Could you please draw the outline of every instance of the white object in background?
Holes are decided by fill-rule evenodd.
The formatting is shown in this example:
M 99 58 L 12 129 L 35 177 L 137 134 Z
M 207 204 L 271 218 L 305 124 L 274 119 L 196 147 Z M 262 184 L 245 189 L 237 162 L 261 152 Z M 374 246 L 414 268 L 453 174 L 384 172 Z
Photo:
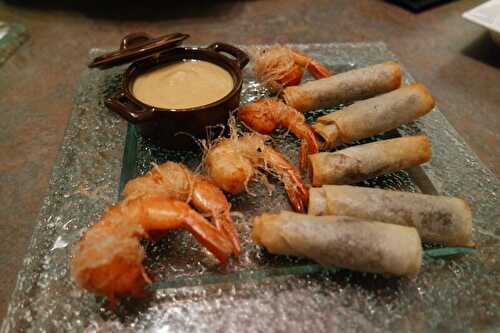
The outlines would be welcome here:
M 500 0 L 490 0 L 462 14 L 462 17 L 472 22 L 482 26 L 489 29 L 492 39 L 500 46 Z

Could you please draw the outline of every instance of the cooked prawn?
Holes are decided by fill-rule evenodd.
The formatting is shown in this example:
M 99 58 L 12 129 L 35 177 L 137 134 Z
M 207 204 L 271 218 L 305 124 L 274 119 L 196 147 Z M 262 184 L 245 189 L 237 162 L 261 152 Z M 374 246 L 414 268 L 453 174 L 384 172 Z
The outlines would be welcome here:
M 142 264 L 145 254 L 139 242 L 140 238 L 148 238 L 150 233 L 166 232 L 173 229 L 186 229 L 224 265 L 233 250 L 231 243 L 211 224 L 202 216 L 193 210 L 185 202 L 174 200 L 167 200 L 162 196 L 143 195 L 132 199 L 127 199 L 112 207 L 105 212 L 100 221 L 88 230 L 74 249 L 71 267 L 72 274 L 78 285 L 87 290 L 99 295 L 106 296 L 113 306 L 117 304 L 116 296 L 124 295 L 138 297 L 145 295 L 144 287 L 150 282 Z
M 256 57 L 255 66 L 255 73 L 258 81 L 264 84 L 270 91 L 278 92 L 285 87 L 293 85 L 298 85 L 301 81 L 305 67 L 315 79 L 331 76 L 332 72 L 325 66 L 313 59 L 288 47 L 279 45 L 261 51 Z
M 319 152 L 318 144 L 313 130 L 307 123 L 303 114 L 291 107 L 278 100 L 268 98 L 266 99 L 261 99 L 255 102 L 247 104 L 240 108 L 238 113 L 240 120 L 250 128 L 262 134 L 270 134 L 275 128 L 287 128 L 302 141 L 299 158 L 299 164 L 301 171 L 306 167 L 308 154 L 314 154 Z
M 184 201 L 189 203 L 199 212 L 210 217 L 213 221 L 217 229 L 223 233 L 232 242 L 234 250 L 234 254 L 238 257 L 240 253 L 240 245 L 238 233 L 234 226 L 230 213 L 230 204 L 227 200 L 223 192 L 207 177 L 193 172 L 183 165 L 178 163 L 171 162 L 167 162 L 155 167 L 143 176 L 135 178 L 127 183 L 123 193 L 126 198 L 131 198 L 147 194 L 154 194 L 163 196 L 166 198 Z
M 279 176 L 284 185 L 293 208 L 298 212 L 304 212 L 308 199 L 308 191 L 298 171 L 295 167 L 280 154 L 269 146 L 265 144 L 265 136 L 254 133 L 241 136 L 234 135 L 230 138 L 224 139 L 220 141 L 210 148 L 205 157 L 205 162 L 209 175 L 219 187 L 227 192 L 235 194 L 245 191 L 248 183 L 254 176 L 257 168 L 273 173 Z

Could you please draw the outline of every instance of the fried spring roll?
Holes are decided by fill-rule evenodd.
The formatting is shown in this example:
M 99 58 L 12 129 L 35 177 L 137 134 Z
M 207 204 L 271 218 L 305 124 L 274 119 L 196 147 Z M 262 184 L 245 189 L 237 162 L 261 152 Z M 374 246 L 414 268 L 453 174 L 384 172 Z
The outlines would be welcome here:
M 343 215 L 363 219 L 371 219 L 387 223 L 415 227 L 423 240 L 453 246 L 473 246 L 472 235 L 472 218 L 471 211 L 467 203 L 461 199 L 450 197 L 429 195 L 352 186 L 326 185 L 320 188 L 311 188 L 310 192 L 308 213 L 312 215 Z
M 341 143 L 347 143 L 372 136 L 395 128 L 399 126 L 413 121 L 431 111 L 434 106 L 434 101 L 430 93 L 426 87 L 421 84 L 412 84 L 382 95 L 365 100 L 357 102 L 339 111 L 331 113 L 317 119 L 317 121 L 313 126 L 314 130 L 323 138 L 327 147 L 333 147 Z
M 392 61 L 388 61 L 383 63 L 334 75 L 330 77 L 308 82 L 297 86 L 288 87 L 284 89 L 282 96 L 287 104 L 302 112 L 335 106 L 340 104 L 368 98 L 397 89 L 401 83 L 401 72 L 399 63 Z
M 349 269 L 357 271 L 413 277 L 417 275 L 421 266 L 422 256 L 421 240 L 415 228 L 401 226 L 340 216 L 314 216 L 285 212 L 278 214 L 264 214 L 254 219 L 252 237 L 256 243 L 265 247 L 270 253 L 277 254 L 308 257 L 323 265 Z
M 430 159 L 431 153 L 430 142 L 426 136 L 422 135 L 417 135 L 386 140 L 355 146 L 344 149 L 334 152 L 325 152 L 309 155 L 309 174 L 312 185 L 316 187 L 327 184 L 340 185 L 357 183 L 364 180 L 384 174 L 412 167 L 426 162 Z

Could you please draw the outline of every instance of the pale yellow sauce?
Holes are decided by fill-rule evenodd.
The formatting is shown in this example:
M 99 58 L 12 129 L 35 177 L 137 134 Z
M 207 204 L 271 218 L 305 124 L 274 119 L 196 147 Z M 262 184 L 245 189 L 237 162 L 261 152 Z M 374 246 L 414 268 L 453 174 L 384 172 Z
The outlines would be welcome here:
M 135 97 L 139 100 L 149 105 L 169 109 L 180 109 L 189 108 L 206 105 L 219 100 L 224 97 L 233 89 L 234 83 L 231 74 L 221 67 L 206 61 L 198 60 L 188 60 L 171 64 L 166 66 L 141 75 L 134 81 L 132 90 Z

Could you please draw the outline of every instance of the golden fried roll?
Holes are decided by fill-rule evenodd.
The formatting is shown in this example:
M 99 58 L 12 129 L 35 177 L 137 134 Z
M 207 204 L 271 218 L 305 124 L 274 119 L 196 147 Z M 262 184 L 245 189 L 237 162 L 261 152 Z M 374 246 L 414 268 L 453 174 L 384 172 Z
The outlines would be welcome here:
M 343 185 L 326 185 L 319 188 L 311 188 L 310 192 L 308 213 L 312 215 L 343 215 L 363 219 L 372 219 L 382 222 L 407 226 L 415 227 L 423 240 L 446 245 L 457 246 L 473 246 L 472 235 L 472 217 L 470 208 L 466 202 L 457 198 L 378 189 Z
M 331 113 L 319 118 L 313 126 L 314 130 L 323 138 L 327 147 L 332 147 L 342 143 L 347 143 L 372 136 L 396 128 L 401 125 L 411 122 L 431 111 L 434 106 L 434 101 L 428 89 L 423 84 L 412 84 L 373 98 L 357 102 L 339 111 Z
M 395 225 L 343 216 L 313 216 L 283 211 L 279 214 L 264 214 L 255 218 L 253 222 L 252 237 L 257 244 L 264 246 L 270 253 L 277 254 L 308 257 L 323 265 L 349 269 L 357 271 L 413 277 L 417 275 L 421 266 L 422 256 L 421 240 L 415 228 Z
M 321 186 L 327 184 L 340 185 L 357 183 L 364 180 L 392 172 L 405 169 L 425 163 L 430 159 L 431 151 L 430 142 L 426 136 L 421 135 L 379 141 L 351 147 L 334 152 L 325 152 L 309 155 L 309 173 L 311 182 L 313 186 Z
M 284 89 L 282 96 L 286 103 L 299 111 L 304 112 L 317 109 L 333 107 L 343 103 L 347 103 L 368 98 L 397 89 L 401 83 L 401 71 L 399 63 L 392 61 L 388 61 L 383 63 L 342 73 L 329 77 L 305 83 L 298 86 L 292 86 Z

